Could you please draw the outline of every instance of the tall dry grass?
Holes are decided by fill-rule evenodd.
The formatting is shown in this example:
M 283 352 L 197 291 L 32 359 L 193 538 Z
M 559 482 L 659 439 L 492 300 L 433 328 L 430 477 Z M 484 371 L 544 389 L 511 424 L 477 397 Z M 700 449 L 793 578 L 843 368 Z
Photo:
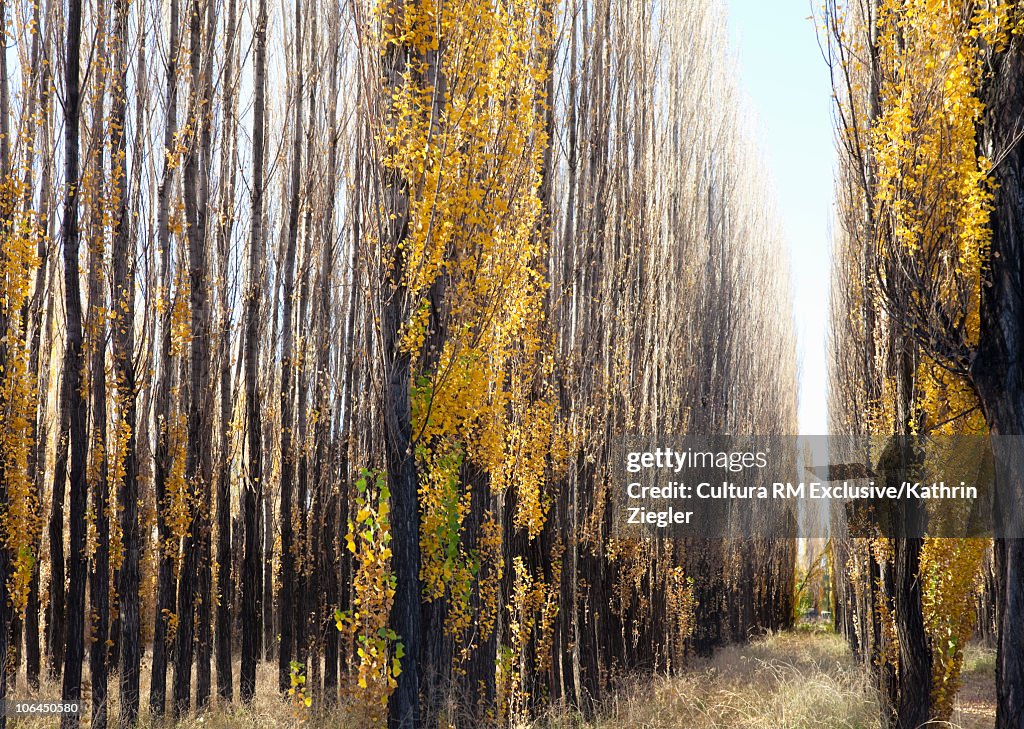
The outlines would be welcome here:
M 746 645 L 726 647 L 709 660 L 696 664 L 683 676 L 662 677 L 637 683 L 621 693 L 604 717 L 588 724 L 564 711 L 553 711 L 532 729 L 876 729 L 880 726 L 877 699 L 870 677 L 853 658 L 845 641 L 835 634 L 812 630 L 770 635 Z M 993 729 L 995 722 L 994 683 L 994 650 L 970 645 L 966 651 L 962 684 L 951 724 L 932 723 L 927 729 Z
M 639 679 L 611 699 L 602 718 L 589 723 L 563 708 L 554 707 L 530 729 L 879 729 L 878 704 L 868 675 L 854 660 L 844 640 L 834 634 L 812 631 L 768 635 L 747 645 L 725 647 L 708 660 L 695 663 L 685 675 Z M 148 681 L 144 681 L 142 729 L 377 729 L 365 716 L 342 705 L 329 711 L 302 713 L 277 694 L 277 664 L 259 664 L 257 697 L 251 707 L 217 705 L 211 710 L 176 724 L 169 720 L 155 721 L 148 715 Z M 933 725 L 929 729 L 989 729 L 994 726 L 994 651 L 970 646 L 965 656 L 963 683 L 952 725 Z M 59 725 L 55 719 L 30 719 L 10 723 L 15 729 L 48 729 Z M 58 699 L 60 686 L 45 683 L 38 698 Z M 113 718 L 116 714 L 116 679 L 111 683 Z
M 867 679 L 853 660 L 845 643 L 839 636 L 817 633 L 787 633 L 767 636 L 748 645 L 726 647 L 681 676 L 659 677 L 634 686 L 612 701 L 607 716 L 589 725 L 567 715 L 549 716 L 538 725 L 546 729 L 698 729 L 726 727 L 753 729 L 872 729 L 878 726 L 877 703 Z
M 214 696 L 212 708 L 198 715 L 194 714 L 176 723 L 168 716 L 160 720 L 148 714 L 149 692 L 148 671 L 144 671 L 142 684 L 141 719 L 138 729 L 378 729 L 361 714 L 343 705 L 336 706 L 328 710 L 315 708 L 303 711 L 278 694 L 277 662 L 260 662 L 257 669 L 257 688 L 255 698 L 251 706 L 242 706 L 237 698 L 237 679 L 235 686 L 236 701 L 231 704 L 219 702 Z M 29 694 L 23 680 L 19 680 L 18 689 L 11 695 L 18 698 L 55 702 L 60 696 L 60 683 L 44 682 L 37 695 Z M 9 720 L 8 726 L 12 729 L 49 729 L 59 726 L 59 720 L 52 718 L 34 717 Z M 117 727 L 117 676 L 113 675 L 110 685 L 110 727 Z M 82 723 L 83 728 L 90 727 L 89 688 L 86 684 L 86 711 Z M 168 677 L 168 711 L 171 706 L 170 671 Z M 235 677 L 239 669 L 236 663 Z

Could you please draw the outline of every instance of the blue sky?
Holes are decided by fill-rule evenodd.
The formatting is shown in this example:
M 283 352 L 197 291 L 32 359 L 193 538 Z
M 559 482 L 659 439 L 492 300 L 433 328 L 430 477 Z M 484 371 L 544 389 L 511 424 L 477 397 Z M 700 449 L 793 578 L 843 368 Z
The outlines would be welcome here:
M 800 368 L 799 418 L 801 434 L 827 434 L 826 334 L 827 330 L 830 240 L 833 216 L 834 154 L 831 114 L 831 88 L 827 68 L 818 47 L 810 0 L 727 0 L 729 28 L 741 83 L 754 113 L 758 138 L 775 185 L 779 211 L 791 255 L 795 319 L 797 327 Z

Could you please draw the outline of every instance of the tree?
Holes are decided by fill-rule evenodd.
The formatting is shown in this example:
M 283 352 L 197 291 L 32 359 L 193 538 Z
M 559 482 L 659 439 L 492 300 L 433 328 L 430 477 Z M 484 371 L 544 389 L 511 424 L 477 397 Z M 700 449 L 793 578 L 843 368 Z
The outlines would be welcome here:
M 409 200 L 408 183 L 399 170 L 382 165 L 379 172 L 383 186 L 379 228 L 383 255 L 380 263 L 382 280 L 380 313 L 382 370 L 384 374 L 384 439 L 389 488 L 393 506 L 394 567 L 396 583 L 390 623 L 403 643 L 406 660 L 389 703 L 389 726 L 393 729 L 416 729 L 420 726 L 418 661 L 421 648 L 420 577 L 418 485 L 412 442 L 412 418 L 410 396 L 410 353 L 401 346 L 402 328 L 411 312 L 405 284 L 406 254 L 403 244 L 409 233 Z M 393 0 L 388 14 L 381 62 L 386 94 L 399 93 L 412 60 L 413 49 L 396 39 L 408 6 L 404 0 Z M 396 124 L 398 119 L 385 117 L 381 124 Z M 386 96 L 383 104 L 386 110 L 389 100 Z
M 266 27 L 267 21 L 266 0 L 260 0 L 255 29 L 254 106 L 253 129 L 253 171 L 251 213 L 251 233 L 248 263 L 248 290 L 246 296 L 245 327 L 245 379 L 248 458 L 248 475 L 242 498 L 245 548 L 242 576 L 241 597 L 242 620 L 246 629 L 242 631 L 240 693 L 243 702 L 251 702 L 255 692 L 256 664 L 259 654 L 259 641 L 262 625 L 262 609 L 261 551 L 259 547 L 262 536 L 258 514 L 263 504 L 262 447 L 262 420 L 258 398 L 260 284 L 262 280 L 260 262 L 263 246 L 263 216 L 266 92 Z
M 1010 5 L 1006 19 L 1008 27 L 1016 29 L 1003 49 L 997 40 L 991 74 L 980 91 L 985 109 L 981 145 L 986 158 L 992 161 L 993 194 L 991 224 L 992 238 L 989 263 L 984 272 L 985 285 L 981 295 L 979 345 L 970 370 L 991 433 L 997 436 L 1024 434 L 1024 403 L 1020 359 L 1013 353 L 1021 339 L 1021 294 L 1024 288 L 1022 236 L 1024 153 L 1019 134 L 1021 113 L 1024 108 L 1024 39 L 1020 32 L 1021 10 Z M 1024 643 L 1018 626 L 1024 617 L 1024 539 L 1003 538 L 996 540 L 996 569 L 999 582 L 997 679 L 997 728 L 1018 727 L 1024 719 Z M 998 488 L 1019 491 L 1021 482 L 1015 480 Z M 1010 461 L 1011 474 L 1020 474 L 1020 461 Z M 1009 512 L 1019 517 L 1021 513 L 1018 500 Z
M 96 532 L 96 541 L 89 573 L 90 632 L 89 655 L 89 673 L 92 684 L 92 724 L 101 729 L 107 725 L 108 653 L 108 637 L 110 633 L 110 567 L 109 472 L 107 425 L 106 349 L 108 308 L 105 288 L 106 238 L 105 221 L 107 201 L 105 144 L 100 143 L 90 155 L 82 185 L 89 213 L 88 256 L 89 263 L 88 304 L 85 327 L 85 345 L 89 358 L 89 392 L 92 424 L 91 463 L 87 477 L 92 495 L 92 511 Z M 106 135 L 105 102 L 108 75 L 104 67 L 93 76 L 93 136 L 102 140 Z M 99 52 L 105 54 L 107 48 L 106 5 L 102 2 L 97 5 L 97 24 L 100 30 L 97 40 Z
M 116 42 L 115 59 L 116 83 L 120 93 L 115 92 L 111 125 L 113 138 L 111 146 L 116 188 L 116 220 L 113 234 L 111 296 L 114 313 L 112 342 L 121 422 L 120 431 L 123 444 L 121 480 L 117 487 L 123 548 L 123 561 L 118 582 L 120 634 L 120 668 L 119 672 L 120 722 L 121 727 L 133 727 L 138 720 L 141 661 L 140 591 L 141 530 L 139 519 L 139 480 L 137 386 L 135 363 L 135 250 L 132 237 L 127 149 L 125 132 L 128 80 L 128 3 L 124 0 L 115 0 L 115 22 Z
M 150 712 L 156 716 L 163 716 L 166 708 L 166 687 L 169 641 L 174 637 L 170 630 L 170 618 L 174 610 L 176 545 L 173 540 L 169 511 L 170 503 L 168 484 L 171 478 L 173 419 L 171 398 L 172 372 L 172 308 L 170 300 L 172 281 L 171 219 L 170 213 L 177 158 L 176 148 L 178 91 L 177 64 L 179 49 L 179 0 L 171 0 L 169 8 L 169 49 L 165 71 L 166 107 L 163 135 L 163 166 L 158 192 L 156 230 L 160 260 L 159 296 L 166 297 L 160 302 L 159 343 L 156 359 L 158 372 L 155 400 L 158 431 L 157 447 L 154 461 L 159 559 L 158 591 L 155 610 L 150 691 Z
M 191 700 L 192 668 L 195 649 L 197 612 L 203 599 L 200 589 L 201 554 L 209 548 L 210 492 L 213 472 L 211 460 L 212 436 L 208 404 L 210 393 L 210 321 L 206 211 L 209 203 L 208 186 L 205 175 L 200 179 L 200 163 L 209 159 L 211 90 L 204 77 L 203 40 L 203 21 L 208 3 L 192 0 L 189 13 L 190 84 L 188 129 L 191 135 L 183 164 L 184 205 L 187 224 L 188 253 L 189 333 L 189 374 L 186 398 L 188 405 L 188 452 L 186 476 L 191 492 L 188 497 L 190 513 L 184 553 L 178 584 L 174 685 L 175 717 L 179 718 L 189 712 Z M 206 653 L 206 687 L 200 687 L 199 705 L 205 705 L 209 692 L 209 653 Z
M 86 366 L 83 349 L 82 312 L 79 273 L 79 226 L 80 168 L 79 131 L 81 111 L 80 65 L 82 11 L 81 0 L 69 0 L 66 30 L 65 91 L 65 122 L 64 217 L 62 225 L 66 320 L 66 348 L 63 385 L 68 412 L 70 461 L 69 478 L 70 502 L 69 584 L 67 608 L 67 625 L 61 699 L 74 702 L 81 699 L 81 679 L 84 649 L 85 594 L 87 571 L 85 547 L 87 485 L 86 472 L 88 445 L 87 419 L 88 412 L 82 386 L 82 377 Z M 78 715 L 63 715 L 61 724 L 66 729 L 76 728 L 79 723 Z
M 229 298 L 230 240 L 233 229 L 236 174 L 235 145 L 226 141 L 222 143 L 221 179 L 226 180 L 220 203 L 220 224 L 217 229 L 220 318 L 219 356 L 220 360 L 220 465 L 217 482 L 217 530 L 218 537 L 216 557 L 218 565 L 216 628 L 216 664 L 218 695 L 229 702 L 233 698 L 231 609 L 234 591 L 231 551 L 232 526 L 231 521 L 231 430 L 233 399 L 231 368 L 231 308 Z M 236 0 L 231 0 L 228 12 L 224 94 L 226 111 L 225 119 L 232 127 L 236 124 L 235 63 L 235 36 L 238 22 Z
M 862 390 L 871 404 L 867 418 L 858 417 L 857 385 L 835 398 L 847 426 L 870 432 L 998 432 L 991 384 L 1006 375 L 999 356 L 988 359 L 1000 337 L 989 328 L 1000 305 L 989 309 L 994 284 L 1006 263 L 995 247 L 996 221 L 1011 204 L 999 196 L 1000 156 L 1013 153 L 1004 135 L 1001 148 L 990 143 L 1008 122 L 989 111 L 990 89 L 1000 87 L 1002 60 L 1011 49 L 1020 19 L 1014 3 L 941 5 L 886 1 L 852 4 L 848 15 L 832 4 L 828 10 L 829 50 L 837 89 L 840 141 L 849 165 L 844 169 L 850 189 L 840 260 L 844 305 L 864 313 L 844 324 L 837 360 L 856 348 L 866 359 L 850 381 L 868 381 Z M 891 601 L 878 615 L 873 595 L 866 605 L 874 630 L 859 629 L 888 668 L 887 725 L 916 726 L 927 720 L 948 718 L 959 669 L 942 648 L 949 642 L 948 632 L 937 633 L 938 646 L 929 647 L 928 624 L 945 626 L 966 642 L 969 627 L 956 626 L 957 602 L 969 601 L 970 584 L 950 583 L 963 594 L 939 591 L 923 599 L 920 586 L 953 560 L 961 560 L 957 569 L 975 574 L 981 562 L 980 550 L 968 540 L 942 550 L 913 539 L 895 539 L 881 564 L 869 553 L 868 562 L 881 576 L 882 600 Z M 945 618 L 925 615 L 922 602 L 947 606 Z M 888 626 L 895 628 L 895 640 L 885 637 Z M 985 422 L 974 417 L 980 406 Z
M 295 0 L 294 76 L 296 80 L 290 102 L 293 110 L 290 193 L 289 210 L 283 264 L 282 367 L 280 387 L 281 437 L 280 441 L 281 463 L 280 491 L 281 551 L 278 598 L 280 619 L 279 675 L 279 691 L 286 692 L 291 684 L 291 664 L 296 652 L 296 627 L 303 614 L 296 610 L 296 583 L 297 549 L 294 538 L 293 496 L 297 456 L 296 450 L 295 395 L 296 361 L 294 322 L 296 252 L 299 232 L 304 98 L 302 1 Z M 304 513 L 307 505 L 301 501 L 299 511 Z
M 0 286 L 0 579 L 3 583 L 0 595 L 0 698 L 6 698 L 16 679 L 22 624 L 26 609 L 32 608 L 32 585 L 38 586 L 38 573 L 34 563 L 38 557 L 39 525 L 37 483 L 29 469 L 34 448 L 32 420 L 36 407 L 27 331 L 32 273 L 37 263 L 36 251 L 42 238 L 31 213 L 31 196 L 25 194 L 14 165 L 15 152 L 24 152 L 27 159 L 33 154 L 30 140 L 28 151 L 15 146 L 12 153 L 8 65 L 5 58 L 0 64 L 0 112 L 5 118 L 0 124 Z M 0 2 L 0 36 L 7 37 L 7 5 Z M 6 717 L 2 717 L 0 726 L 6 727 Z

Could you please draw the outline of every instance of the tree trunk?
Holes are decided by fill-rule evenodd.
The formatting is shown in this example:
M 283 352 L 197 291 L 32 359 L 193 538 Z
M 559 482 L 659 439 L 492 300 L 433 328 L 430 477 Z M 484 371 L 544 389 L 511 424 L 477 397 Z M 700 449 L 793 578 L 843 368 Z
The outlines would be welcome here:
M 251 702 L 255 691 L 256 671 L 262 628 L 262 582 L 259 574 L 262 569 L 258 512 L 262 508 L 263 494 L 262 469 L 262 420 L 257 390 L 258 362 L 259 307 L 261 291 L 260 261 L 263 253 L 263 221 L 266 67 L 266 33 L 267 15 L 266 0 L 259 0 L 255 29 L 253 153 L 251 232 L 246 305 L 245 357 L 248 462 L 248 478 L 242 495 L 245 536 L 245 548 L 241 592 L 242 631 L 240 693 L 242 700 L 247 703 Z
M 421 603 L 418 494 L 416 464 L 412 446 L 410 387 L 410 355 L 401 345 L 401 331 L 410 313 L 404 284 L 405 266 L 402 244 L 408 236 L 409 191 L 407 182 L 393 169 L 383 165 L 379 172 L 383 180 L 384 219 L 380 226 L 384 250 L 393 260 L 385 263 L 381 327 L 384 382 L 383 403 L 385 453 L 392 504 L 392 523 L 393 565 L 397 583 L 391 615 L 391 625 L 404 645 L 405 655 L 396 687 L 389 700 L 389 728 L 394 729 L 416 729 L 420 726 L 418 661 L 420 657 L 422 625 Z M 410 49 L 397 43 L 387 46 L 384 55 L 385 91 L 396 89 L 404 82 Z M 395 0 L 391 22 L 398 23 L 404 11 L 403 0 Z
M 62 382 L 59 395 L 58 411 L 59 425 L 57 447 L 55 455 L 48 535 L 50 566 L 50 575 L 46 613 L 45 634 L 47 658 L 47 673 L 52 680 L 56 680 L 61 674 L 63 664 L 66 628 L 66 599 L 64 537 L 64 512 L 68 472 L 70 413 L 69 392 L 66 385 L 62 367 Z M 67 357 L 65 353 L 65 368 Z
M 32 335 L 30 350 L 30 373 L 38 378 L 36 412 L 32 425 L 32 444 L 28 466 L 35 496 L 41 508 L 43 498 L 48 431 L 43 416 L 47 410 L 47 396 L 52 374 L 50 366 L 40 367 L 40 361 L 49 362 L 49 357 L 43 359 L 42 342 L 49 341 L 44 332 L 50 333 L 54 296 L 46 296 L 46 305 L 44 310 L 43 301 L 47 286 L 53 286 L 53 275 L 49 272 L 52 235 L 40 236 L 37 252 L 39 260 L 33 297 L 29 313 Z M 39 623 L 41 607 L 40 582 L 42 536 L 40 523 L 36 532 L 33 549 L 34 560 L 30 580 L 25 622 L 26 677 L 31 690 L 38 691 L 40 684 L 41 660 L 39 636 Z M 48 109 L 51 81 L 48 50 L 44 66 L 40 59 L 41 42 L 38 32 L 33 39 L 33 73 L 38 73 L 39 82 L 38 109 Z M 39 186 L 44 191 L 39 204 L 40 212 L 49 223 L 50 202 L 49 193 L 52 182 L 52 160 L 45 160 Z M 51 136 L 51 114 L 45 113 L 39 126 L 40 149 L 48 149 Z M 41 3 L 36 3 L 33 9 L 33 19 L 38 28 L 41 22 Z M 26 187 L 26 195 L 32 195 L 32 186 L 30 182 Z
M 175 546 L 166 515 L 167 483 L 171 467 L 170 442 L 166 431 L 171 415 L 171 383 L 173 366 L 171 357 L 170 304 L 166 301 L 159 331 L 158 373 L 160 379 L 156 384 L 157 448 L 155 459 L 155 491 L 159 548 L 158 588 L 152 650 L 151 680 L 149 704 L 151 713 L 159 718 L 166 712 L 167 675 L 170 617 L 174 610 L 175 580 Z M 167 101 L 163 145 L 165 156 L 158 196 L 157 231 L 161 263 L 161 286 L 168 297 L 171 287 L 171 247 L 169 214 L 174 175 L 174 166 L 170 157 L 175 145 L 177 106 L 177 61 L 179 41 L 179 0 L 169 0 L 169 49 L 166 74 Z
M 70 578 L 67 607 L 67 626 L 61 699 L 68 701 L 80 701 L 84 642 L 85 593 L 87 576 L 86 545 L 86 507 L 87 497 L 86 464 L 88 445 L 87 419 L 88 413 L 81 382 L 84 368 L 81 294 L 79 272 L 79 130 L 81 110 L 80 79 L 80 61 L 82 6 L 81 0 L 68 0 L 66 35 L 65 87 L 65 205 L 62 235 L 64 246 L 64 266 L 67 339 L 63 383 L 69 413 L 70 481 L 70 541 L 69 556 Z M 64 715 L 61 722 L 63 729 L 78 728 L 78 715 Z
M 209 318 L 206 231 L 206 184 L 200 180 L 200 162 L 209 144 L 209 95 L 203 76 L 202 45 L 202 24 L 206 2 L 192 0 L 190 10 L 190 68 L 191 72 L 189 114 L 194 136 L 186 154 L 183 170 L 184 203 L 187 222 L 190 311 L 189 377 L 187 390 L 188 416 L 188 452 L 186 464 L 187 480 L 193 490 L 189 533 L 185 540 L 185 552 L 179 575 L 177 603 L 177 630 L 175 643 L 174 708 L 175 717 L 179 718 L 189 713 L 191 702 L 192 668 L 195 651 L 197 611 L 202 599 L 200 590 L 201 554 L 209 536 L 209 495 L 212 478 L 212 465 L 209 451 L 211 443 L 208 413 L 209 379 Z
M 234 146 L 224 141 L 222 149 L 221 179 L 227 180 L 222 199 L 221 210 L 223 223 L 218 236 L 220 267 L 220 397 L 220 467 L 217 486 L 217 523 L 218 527 L 217 558 L 218 565 L 215 657 L 218 695 L 227 702 L 233 700 L 232 665 L 232 633 L 231 608 L 234 596 L 231 545 L 232 536 L 230 483 L 231 479 L 230 449 L 233 394 L 231 374 L 231 314 L 229 294 L 230 241 L 233 222 L 236 166 L 233 157 Z M 225 55 L 226 121 L 230 124 L 235 125 L 235 35 L 237 31 L 237 0 L 230 0 L 228 13 L 227 44 Z
M 118 88 L 114 95 L 112 152 L 116 171 L 117 211 L 112 251 L 112 284 L 111 299 L 114 304 L 115 320 L 112 339 L 122 423 L 127 432 L 123 462 L 123 475 L 118 494 L 123 548 L 123 557 L 118 586 L 119 610 L 119 689 L 120 723 L 121 727 L 133 727 L 138 721 L 141 658 L 140 611 L 139 591 L 140 585 L 141 531 L 139 522 L 138 455 L 136 376 L 134 360 L 135 292 L 135 253 L 131 238 L 125 130 L 127 90 L 128 0 L 115 0 Z
M 280 388 L 281 433 L 280 438 L 281 467 L 280 482 L 280 513 L 281 547 L 278 604 L 280 643 L 278 656 L 279 690 L 284 693 L 290 686 L 290 668 L 295 650 L 295 628 L 297 623 L 295 586 L 297 581 L 292 506 L 296 460 L 294 449 L 295 423 L 293 382 L 295 377 L 294 346 L 294 275 L 300 211 L 301 153 L 303 109 L 302 34 L 302 0 L 295 0 L 295 18 L 294 67 L 291 71 L 296 82 L 291 102 L 293 109 L 291 187 L 286 247 L 282 264 L 284 281 L 282 309 L 282 366 Z
M 89 353 L 91 357 L 89 390 L 92 412 L 92 474 L 92 509 L 95 526 L 95 545 L 89 577 L 89 593 L 91 628 L 89 644 L 89 659 L 91 688 L 92 726 L 105 729 L 107 722 L 109 607 L 109 560 L 110 530 L 108 511 L 107 399 L 105 366 L 106 352 L 106 297 L 103 283 L 105 251 L 105 243 L 101 226 L 105 214 L 104 187 L 104 146 L 101 142 L 93 152 L 90 196 L 91 230 L 89 249 L 88 307 L 86 328 Z M 106 91 L 106 70 L 100 67 L 97 71 L 96 96 L 93 106 L 94 135 L 102 140 L 104 135 L 104 98 Z M 106 56 L 106 4 L 98 1 L 96 23 L 103 31 L 97 38 L 97 49 L 101 56 Z
M 213 409 L 209 406 L 213 403 L 214 390 L 211 370 L 213 357 L 213 315 L 211 301 L 211 285 L 209 273 L 211 263 L 205 218 L 211 202 L 210 183 L 212 176 L 212 144 L 213 72 L 215 52 L 213 46 L 217 31 L 217 18 L 214 2 L 205 2 L 207 49 L 203 65 L 200 135 L 199 226 L 203 242 L 203 308 L 201 313 L 203 324 L 203 335 L 202 385 L 200 413 L 200 456 L 199 461 L 202 493 L 199 505 L 199 535 L 198 605 L 196 609 L 196 706 L 198 711 L 203 711 L 209 706 L 212 689 L 212 653 L 213 581 L 212 566 L 213 462 Z
M 8 662 L 11 652 L 17 650 L 17 641 L 13 642 L 13 624 L 16 620 L 16 612 L 8 591 L 12 572 L 11 551 L 6 544 L 0 544 L 0 577 L 3 587 L 0 597 L 0 701 L 7 700 L 10 672 Z M 9 97 L 7 60 L 5 56 L 0 62 L 0 116 L 4 116 L 0 123 L 0 181 L 5 185 L 12 175 L 9 146 Z M 5 307 L 0 309 L 0 337 L 4 338 L 0 345 L 0 367 L 8 368 L 9 351 L 6 340 L 12 324 L 6 312 Z M 6 514 L 10 496 L 7 486 L 6 464 L 0 463 L 0 504 Z M 6 0 L 0 0 L 0 37 L 6 49 L 7 23 Z M 4 210 L 0 215 L 0 224 L 5 232 L 10 229 L 10 212 Z M 6 729 L 6 712 L 0 712 L 0 729 Z M 7 409 L 6 398 L 0 397 L 0 408 Z M 0 264 L 6 264 L 4 258 L 0 252 Z M 11 527 L 5 524 L 4 532 Z M 7 538 L 5 532 L 0 537 Z
M 1024 148 L 1018 138 L 1024 101 L 1024 43 L 1019 35 L 1014 35 L 1006 51 L 993 60 L 993 71 L 981 93 L 986 106 L 982 142 L 986 158 L 999 161 L 994 169 L 995 197 L 991 221 L 992 233 L 991 256 L 982 297 L 980 344 L 970 372 L 992 436 L 1024 436 L 1024 365 L 1019 354 L 1024 346 Z M 996 576 L 999 583 L 996 684 L 997 688 L 997 729 L 1017 729 L 1024 725 L 1024 625 L 1024 538 L 1000 538 L 996 540 Z M 1018 445 L 1008 446 L 1010 480 L 997 484 L 1005 526 L 1017 530 L 1023 509 L 1020 495 L 1024 469 Z

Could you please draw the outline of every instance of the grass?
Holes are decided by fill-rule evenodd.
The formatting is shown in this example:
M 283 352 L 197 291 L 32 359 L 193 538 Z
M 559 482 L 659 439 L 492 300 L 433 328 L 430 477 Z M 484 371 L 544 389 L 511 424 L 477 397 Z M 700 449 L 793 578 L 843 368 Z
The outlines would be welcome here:
M 995 666 L 995 649 L 970 645 L 965 649 L 961 688 L 957 697 L 957 706 L 953 718 L 954 722 L 965 729 L 990 729 L 995 724 L 995 688 L 994 684 Z
M 615 699 L 606 715 L 591 723 L 553 712 L 533 729 L 879 729 L 878 701 L 869 677 L 855 661 L 842 637 L 819 629 L 807 628 L 795 632 L 770 635 L 744 646 L 729 646 L 708 660 L 694 665 L 685 675 L 648 679 L 635 685 Z M 991 729 L 994 725 L 994 653 L 990 650 L 971 646 L 966 653 L 962 692 L 951 724 L 930 725 L 938 729 Z
M 168 670 L 168 716 L 162 719 L 151 716 L 148 711 L 149 695 L 149 671 L 143 670 L 141 706 L 139 729 L 293 729 L 376 729 L 365 717 L 349 711 L 343 706 L 318 715 L 311 711 L 305 716 L 279 695 L 277 685 L 277 662 L 259 662 L 257 672 L 257 690 L 251 706 L 242 706 L 237 698 L 239 666 L 235 666 L 235 702 L 231 704 L 214 702 L 212 710 L 188 717 L 177 723 L 170 719 L 173 671 Z M 18 698 L 47 701 L 59 701 L 60 689 L 59 683 L 43 682 L 38 695 L 30 696 L 20 681 L 19 688 L 12 694 Z M 59 720 L 52 718 L 34 717 L 7 720 L 10 729 L 49 729 L 59 726 Z M 117 679 L 116 674 L 111 677 L 110 686 L 111 701 L 109 727 L 117 727 Z M 87 679 L 84 692 L 86 706 L 82 726 L 89 727 L 89 690 Z
M 770 635 L 746 645 L 725 647 L 708 660 L 695 663 L 685 675 L 639 680 L 610 700 L 603 717 L 588 723 L 565 710 L 552 709 L 532 729 L 879 729 L 877 700 L 868 675 L 853 659 L 843 638 L 819 629 L 806 629 L 793 632 Z M 148 680 L 144 680 L 142 729 L 267 729 L 375 729 L 366 718 L 340 707 L 327 714 L 303 718 L 277 694 L 277 664 L 260 663 L 256 699 L 251 707 L 224 706 L 178 723 L 153 721 L 146 711 Z M 944 729 L 991 729 L 994 724 L 994 650 L 970 646 L 965 655 L 963 683 L 952 725 L 942 725 Z M 12 721 L 8 725 L 19 729 L 42 729 L 59 725 L 53 718 Z M 52 699 L 59 696 L 59 687 L 50 683 L 42 688 L 39 698 Z M 110 683 L 116 704 L 116 678 Z
M 869 685 L 840 637 L 826 633 L 772 634 L 745 646 L 728 646 L 681 676 L 660 677 L 635 688 L 616 700 L 607 716 L 592 724 L 554 719 L 544 723 L 551 729 L 589 728 L 600 729 L 700 729 L 716 727 L 742 727 L 752 729 L 785 729 L 824 728 L 865 729 L 877 727 L 877 706 Z

